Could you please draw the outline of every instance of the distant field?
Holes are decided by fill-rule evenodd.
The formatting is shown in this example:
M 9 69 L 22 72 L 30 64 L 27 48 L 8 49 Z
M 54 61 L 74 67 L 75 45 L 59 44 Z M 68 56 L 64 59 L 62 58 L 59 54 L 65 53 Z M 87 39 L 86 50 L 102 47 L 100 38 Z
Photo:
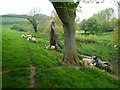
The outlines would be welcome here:
M 67 65 L 63 65 L 58 61 L 61 59 L 62 55 L 62 51 L 60 50 L 54 51 L 45 49 L 45 45 L 49 45 L 49 38 L 46 34 L 42 33 L 34 34 L 36 33 L 30 32 L 32 33 L 28 32 L 31 34 L 37 39 L 37 43 L 32 43 L 21 37 L 21 33 L 22 34 L 26 32 L 19 32 L 12 30 L 10 30 L 11 25 L 3 25 L 2 28 L 2 51 L 3 49 L 2 56 L 2 61 L 3 79 L 2 77 L 3 88 L 28 88 L 30 84 L 30 70 L 29 65 L 31 60 L 36 69 L 36 73 L 35 78 L 36 78 L 35 87 L 38 88 L 118 88 L 118 80 L 114 78 L 107 73 L 96 69 L 90 68 L 86 68 L 81 66 L 80 68 L 76 69 Z M 117 51 L 111 47 L 110 47 L 106 45 L 101 45 L 101 40 L 103 40 L 103 42 L 109 41 L 110 36 L 108 35 L 106 39 L 104 35 L 102 36 L 98 36 L 97 43 L 92 43 L 76 42 L 76 46 L 79 58 L 83 58 L 79 55 L 83 54 L 93 56 L 91 55 L 96 55 L 103 60 L 111 62 L 112 61 L 112 57 L 110 56 L 116 57 L 117 55 Z M 63 45 L 63 41 L 61 38 L 60 41 Z M 11 19 L 10 19 L 8 20 L 13 20 Z
M 20 21 L 18 22 L 22 21 L 26 21 L 28 20 L 24 18 L 20 18 L 8 17 L 3 17 L 2 20 L 3 22 L 7 22 L 11 21 L 9 22 Z
M 23 18 L 19 18 L 7 17 L 2 17 L 2 22 L 0 22 L 0 24 L 6 25 L 10 24 L 8 25 L 13 24 L 19 24 L 28 23 L 27 19 Z

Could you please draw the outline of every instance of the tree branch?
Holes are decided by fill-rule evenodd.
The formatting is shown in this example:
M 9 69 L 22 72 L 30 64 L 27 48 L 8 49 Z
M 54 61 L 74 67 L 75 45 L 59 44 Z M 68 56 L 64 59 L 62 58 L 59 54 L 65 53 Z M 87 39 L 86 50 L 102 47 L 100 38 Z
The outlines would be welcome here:
M 80 0 L 76 0 L 78 1 L 75 3 L 76 8 L 77 8 L 80 2 Z
M 69 21 L 70 20 L 68 11 L 66 6 L 66 2 L 51 2 L 53 5 L 58 15 L 62 22 L 63 23 L 68 23 Z

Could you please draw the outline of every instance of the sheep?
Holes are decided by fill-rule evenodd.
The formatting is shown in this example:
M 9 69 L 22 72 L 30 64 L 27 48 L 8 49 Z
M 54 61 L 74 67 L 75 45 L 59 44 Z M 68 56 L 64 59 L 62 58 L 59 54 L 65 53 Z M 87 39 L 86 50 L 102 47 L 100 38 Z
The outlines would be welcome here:
M 27 36 L 24 34 L 22 34 L 21 37 L 24 38 Z
M 96 56 L 92 56 L 94 57 L 83 58 L 82 63 L 83 65 L 92 67 L 96 65 L 97 64 L 93 64 L 96 62 L 97 58 Z
M 94 68 L 96 64 L 97 63 L 91 63 L 90 66 L 92 68 Z
M 29 41 L 33 38 L 29 37 L 28 36 L 27 41 Z
M 36 43 L 36 38 L 32 37 L 31 40 L 32 42 Z
M 33 36 L 31 35 L 26 35 L 28 37 L 26 38 L 31 37 Z
M 118 49 L 118 45 L 116 45 L 112 46 L 116 49 Z
M 51 48 L 53 51 L 55 48 L 55 46 L 51 45 L 50 49 Z
M 97 67 L 101 69 L 102 70 L 106 70 L 104 71 L 111 72 L 112 70 L 112 65 L 109 63 L 104 61 L 98 60 L 96 66 Z

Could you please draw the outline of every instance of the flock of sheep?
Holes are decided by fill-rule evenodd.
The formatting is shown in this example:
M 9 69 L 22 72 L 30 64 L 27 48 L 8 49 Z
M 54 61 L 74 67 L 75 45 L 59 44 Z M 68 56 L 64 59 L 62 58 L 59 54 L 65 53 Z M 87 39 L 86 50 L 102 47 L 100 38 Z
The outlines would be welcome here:
M 21 36 L 22 38 L 26 38 L 28 42 L 29 41 L 33 41 L 31 42 L 36 43 L 37 42 L 35 37 L 34 37 L 31 35 L 22 34 Z M 49 46 L 51 45 L 46 46 L 45 44 L 46 49 L 51 48 L 49 49 L 55 50 L 55 46 L 53 45 Z
M 92 68 L 96 67 L 102 70 L 104 70 L 111 73 L 112 69 L 112 65 L 109 63 L 105 61 L 101 61 L 100 58 L 99 60 L 97 56 L 93 56 L 91 57 L 84 57 L 81 62 L 81 64 L 87 67 L 91 67 Z M 23 34 L 20 36 L 27 39 L 27 41 L 31 41 L 35 43 L 36 43 L 36 41 L 35 37 L 31 36 L 33 35 L 27 35 Z M 45 44 L 47 50 L 49 48 L 53 50 L 55 49 L 55 46 L 49 46 L 51 45 L 46 46 Z M 114 48 L 118 48 L 118 46 L 116 45 L 114 45 Z
M 31 42 L 36 43 L 36 38 L 31 35 L 22 34 L 21 37 L 26 38 L 28 42 L 29 41 L 33 41 Z
M 104 70 L 110 73 L 112 72 L 112 65 L 109 63 L 105 61 L 101 61 L 101 60 L 96 57 L 98 56 L 94 56 L 90 57 L 86 57 L 82 59 L 81 64 L 86 66 L 87 67 L 91 67 L 92 68 L 96 67 L 102 70 Z
M 112 45 L 107 43 L 103 43 L 103 45 L 109 45 L 107 46 L 112 47 L 117 50 L 120 48 L 118 45 Z

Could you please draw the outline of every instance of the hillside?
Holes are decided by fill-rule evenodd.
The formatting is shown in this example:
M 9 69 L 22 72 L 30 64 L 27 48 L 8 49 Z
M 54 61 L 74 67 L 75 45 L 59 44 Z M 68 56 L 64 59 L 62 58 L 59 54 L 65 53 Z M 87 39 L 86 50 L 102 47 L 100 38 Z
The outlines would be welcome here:
M 11 25 L 3 25 L 2 28 L 2 77 L 2 84 L 3 88 L 26 88 L 31 87 L 31 84 L 34 84 L 34 87 L 39 88 L 118 88 L 118 80 L 111 75 L 98 69 L 94 68 L 86 68 L 82 66 L 77 67 L 71 66 L 69 66 L 65 64 L 61 64 L 60 60 L 62 55 L 62 51 L 58 50 L 57 51 L 46 49 L 45 50 L 45 45 L 49 45 L 49 39 L 47 35 L 43 33 L 35 34 L 36 33 L 24 32 L 19 32 L 12 30 L 10 30 Z M 93 56 L 91 55 L 96 55 L 103 60 L 112 62 L 112 58 L 110 56 L 116 57 L 118 52 L 111 47 L 106 46 L 108 45 L 101 45 L 101 41 L 100 43 L 98 37 L 98 43 L 81 43 L 77 41 L 77 49 L 79 57 L 80 58 L 81 58 L 81 54 L 88 55 Z M 34 43 L 30 42 L 20 36 L 24 33 L 29 33 L 31 34 L 37 39 L 37 43 Z M 31 74 L 35 74 L 35 78 L 34 75 Z M 62 38 L 61 41 L 62 43 Z

